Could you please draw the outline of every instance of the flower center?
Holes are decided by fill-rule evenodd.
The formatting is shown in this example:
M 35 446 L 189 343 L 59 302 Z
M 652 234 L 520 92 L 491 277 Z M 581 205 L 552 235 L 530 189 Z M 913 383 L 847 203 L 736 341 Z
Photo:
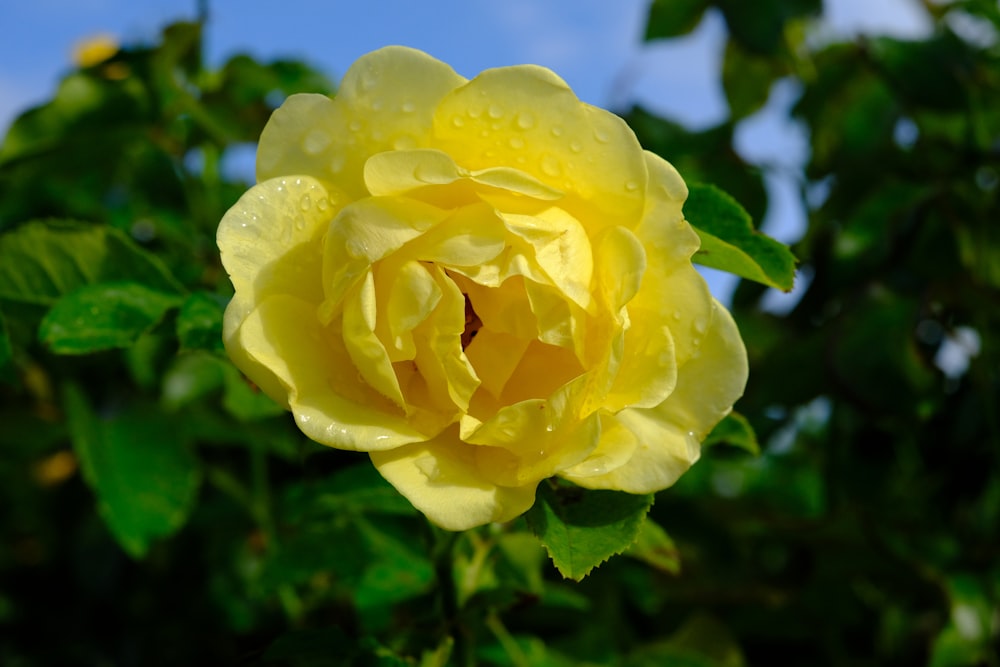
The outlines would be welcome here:
M 483 325 L 482 321 L 476 313 L 468 294 L 464 294 L 465 304 L 465 324 L 463 332 L 461 336 L 461 344 L 463 351 L 466 349 Z

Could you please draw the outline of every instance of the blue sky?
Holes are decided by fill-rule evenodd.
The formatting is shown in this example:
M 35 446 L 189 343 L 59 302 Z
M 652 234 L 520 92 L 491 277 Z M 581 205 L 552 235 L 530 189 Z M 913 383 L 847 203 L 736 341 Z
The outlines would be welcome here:
M 240 51 L 267 60 L 285 56 L 304 60 L 337 78 L 361 54 L 394 42 L 420 48 L 451 64 L 459 73 L 471 77 L 485 68 L 520 63 L 547 65 L 565 79 L 584 101 L 604 107 L 622 108 L 635 100 L 692 128 L 709 127 L 728 115 L 718 76 L 725 33 L 723 19 L 711 11 L 693 35 L 670 43 L 643 45 L 641 39 L 649 0 L 506 0 L 497 3 L 480 0 L 277 0 L 209 0 L 210 14 L 206 46 L 210 63 L 218 65 Z M 99 33 L 107 33 L 126 43 L 153 41 L 167 22 L 194 17 L 197 0 L 4 0 L 0 6 L 0 25 L 5 27 L 0 45 L 0 132 L 4 131 L 18 111 L 47 100 L 68 68 L 74 43 Z M 796 90 L 779 84 L 773 91 L 769 108 L 741 124 L 737 134 L 737 149 L 749 160 L 760 163 L 795 165 L 806 159 L 805 136 L 786 120 L 785 110 L 794 99 Z M 825 0 L 827 34 L 847 37 L 862 33 L 921 36 L 930 25 L 917 0 Z M 788 242 L 800 232 L 802 215 L 792 181 L 771 178 L 772 209 L 764 225 L 769 232 Z

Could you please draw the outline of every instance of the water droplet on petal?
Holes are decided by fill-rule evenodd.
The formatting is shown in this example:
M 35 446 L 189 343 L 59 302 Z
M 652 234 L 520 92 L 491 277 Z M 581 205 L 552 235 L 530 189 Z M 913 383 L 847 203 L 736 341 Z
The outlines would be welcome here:
M 512 137 L 508 142 L 510 147 L 516 149 L 520 149 L 524 147 L 525 143 L 523 139 L 519 137 Z
M 673 319 L 676 321 L 680 321 L 682 318 L 682 314 L 679 310 L 675 310 L 672 315 Z
M 504 113 L 502 109 L 498 105 L 492 104 L 488 110 L 488 114 L 491 118 L 496 119 L 503 117 Z
M 298 215 L 295 221 L 295 225 L 296 229 L 301 230 L 305 229 L 306 225 L 306 221 L 302 215 Z
M 704 334 L 707 329 L 707 323 L 704 319 L 698 318 L 694 323 L 694 329 L 700 334 Z M 699 339 L 695 339 L 696 341 Z
M 536 122 L 534 115 L 529 112 L 523 112 L 517 116 L 517 126 L 522 129 L 529 129 L 535 126 Z
M 454 116 L 451 121 L 452 125 L 456 128 L 462 128 L 465 124 L 464 119 L 458 116 Z
M 308 211 L 312 206 L 312 201 L 310 196 L 307 192 L 307 194 L 302 195 L 300 202 L 300 208 L 304 211 Z
M 626 182 L 625 187 L 626 191 L 632 192 L 636 191 L 639 187 L 638 182 L 630 180 Z
M 330 163 L 330 169 L 332 173 L 336 174 L 341 172 L 345 166 L 345 162 L 346 158 L 343 154 L 338 154 L 333 157 Z
M 393 144 L 393 148 L 397 150 L 409 150 L 416 147 L 416 141 L 412 136 L 406 135 L 395 138 Z
M 382 100 L 378 99 L 377 99 L 373 101 L 372 106 L 372 110 L 375 111 L 379 111 L 383 108 L 383 104 Z
M 570 150 L 574 153 L 579 153 L 582 149 L 582 145 L 577 141 L 575 140 L 570 143 Z
M 475 119 L 480 117 L 482 113 L 482 109 L 477 107 L 472 107 L 467 110 L 468 117 Z
M 371 136 L 374 141 L 382 141 L 384 138 L 384 134 L 381 130 L 375 129 L 377 130 L 373 130 Z
M 356 132 L 360 130 L 363 124 L 358 120 L 353 120 L 349 123 L 348 127 L 352 132 Z
M 361 87 L 365 90 L 369 90 L 377 85 L 378 81 L 378 75 L 374 72 L 370 71 L 365 73 L 362 77 L 361 82 Z
M 555 177 L 561 174 L 561 165 L 558 159 L 551 155 L 547 155 L 542 158 L 540 166 L 542 170 L 546 175 Z
M 317 205 L 318 210 L 322 211 L 328 210 L 330 205 L 329 200 L 325 197 L 318 199 L 316 206 Z
M 563 135 L 564 131 L 562 127 L 560 126 L 554 126 L 551 130 L 551 134 L 556 137 L 559 137 Z
M 595 129 L 594 134 L 594 139 L 600 143 L 607 143 L 609 140 L 609 135 L 605 130 L 601 129 Z
M 331 137 L 326 133 L 320 130 L 311 130 L 304 139 L 303 146 L 305 152 L 312 155 L 316 155 L 326 149 L 331 144 Z
M 405 113 L 412 113 L 416 108 L 414 103 L 410 101 L 405 101 L 401 106 L 401 110 Z

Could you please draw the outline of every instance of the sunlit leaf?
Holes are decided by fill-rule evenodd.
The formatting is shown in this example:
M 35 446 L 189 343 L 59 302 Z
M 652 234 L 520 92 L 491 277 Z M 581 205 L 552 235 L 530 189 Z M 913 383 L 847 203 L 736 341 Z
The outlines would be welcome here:
M 539 486 L 535 504 L 526 515 L 529 526 L 542 542 L 556 567 L 564 577 L 580 581 L 598 565 L 612 556 L 624 552 L 637 538 L 643 521 L 653 501 L 653 495 L 635 495 L 614 491 L 598 490 L 594 491 L 562 485 L 543 484 Z
M 792 289 L 795 273 L 795 258 L 787 247 L 754 229 L 751 218 L 735 200 L 715 186 L 702 184 L 690 184 L 688 198 L 684 206 L 685 216 L 694 227 L 701 239 L 701 247 L 692 259 L 699 264 L 729 272 L 754 281 L 786 291 Z

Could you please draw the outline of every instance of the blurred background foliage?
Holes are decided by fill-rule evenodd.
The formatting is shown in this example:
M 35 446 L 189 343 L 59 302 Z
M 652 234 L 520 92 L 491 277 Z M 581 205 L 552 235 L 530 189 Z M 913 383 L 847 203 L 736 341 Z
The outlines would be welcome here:
M 760 221 L 767 210 L 766 170 L 746 164 L 732 147 L 735 128 L 766 103 L 776 81 L 792 82 L 800 93 L 791 114 L 811 138 L 808 165 L 796 178 L 809 222 L 794 250 L 801 263 L 796 297 L 769 309 L 764 287 L 744 280 L 736 290 L 732 306 L 751 355 L 751 381 L 737 408 L 756 431 L 760 455 L 717 441 L 676 487 L 656 495 L 651 527 L 628 556 L 612 559 L 579 584 L 561 580 L 522 521 L 454 535 L 433 529 L 360 458 L 306 442 L 288 417 L 244 381 L 220 350 L 221 313 L 231 292 L 213 241 L 218 219 L 245 189 L 246 162 L 272 108 L 294 91 L 333 92 L 335 83 L 300 61 L 262 63 L 239 55 L 216 71 L 203 67 L 198 23 L 170 25 L 158 43 L 92 55 L 66 76 L 51 102 L 20 115 L 0 145 L 0 665 L 58 665 L 680 665 L 1000 665 L 1000 207 L 1000 13 L 994 0 L 926 2 L 937 30 L 920 42 L 878 37 L 837 44 L 811 29 L 822 0 L 653 0 L 645 38 L 652 42 L 686 35 L 708 10 L 722 12 L 730 31 L 721 77 L 731 112 L 724 124 L 697 133 L 641 108 L 621 110 L 645 146 L 669 158 L 690 181 L 718 184 Z

